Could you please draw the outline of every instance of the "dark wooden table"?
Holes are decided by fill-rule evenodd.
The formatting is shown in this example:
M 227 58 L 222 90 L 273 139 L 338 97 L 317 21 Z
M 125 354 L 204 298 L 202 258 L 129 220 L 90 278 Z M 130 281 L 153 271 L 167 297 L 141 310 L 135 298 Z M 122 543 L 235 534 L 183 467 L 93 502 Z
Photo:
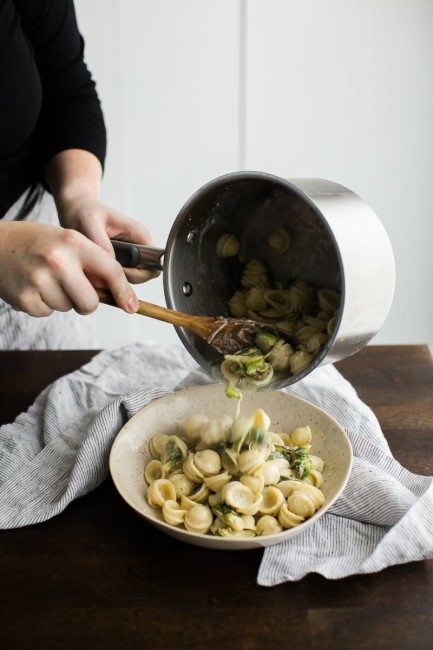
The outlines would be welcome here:
M 183 545 L 151 528 L 122 502 L 109 479 L 98 489 L 69 506 L 62 514 L 44 524 L 0 533 L 0 647 L 5 648 L 164 648 L 240 648 L 244 649 L 281 648 L 433 648 L 433 562 L 420 562 L 386 569 L 378 574 L 328 581 L 314 574 L 299 582 L 268 589 L 256 586 L 256 576 L 262 552 L 220 552 Z M 410 471 L 433 474 L 433 361 L 426 346 L 371 347 L 338 366 L 379 418 L 394 454 Z M 44 385 L 85 363 L 95 352 L 0 352 L 0 423 L 11 421 L 17 414 L 28 407 Z

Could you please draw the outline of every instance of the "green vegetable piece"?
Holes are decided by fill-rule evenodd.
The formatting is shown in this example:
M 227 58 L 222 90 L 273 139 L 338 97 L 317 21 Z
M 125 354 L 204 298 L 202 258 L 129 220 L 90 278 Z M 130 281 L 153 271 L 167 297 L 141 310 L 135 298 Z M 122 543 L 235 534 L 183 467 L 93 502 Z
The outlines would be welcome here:
M 275 460 L 278 459 L 283 459 L 287 460 L 286 455 L 285 455 L 279 451 L 275 450 L 276 451 L 271 452 L 266 460 L 269 461 Z
M 231 399 L 236 399 L 240 400 L 242 397 L 242 393 L 237 389 L 233 383 L 234 382 L 229 382 L 226 387 L 225 392 L 226 396 Z
M 260 332 L 255 336 L 255 341 L 258 346 L 263 353 L 267 353 L 277 344 L 278 340 L 278 336 L 272 333 L 268 332 Z
M 263 356 L 259 356 L 261 357 L 253 358 L 252 360 L 245 364 L 245 371 L 248 376 L 253 376 L 257 373 L 260 373 L 266 371 L 266 367 L 267 365 Z
M 312 468 L 312 464 L 308 454 L 308 450 L 304 447 L 300 447 L 295 450 L 294 455 L 295 459 L 292 465 L 292 468 L 296 475 L 299 479 L 303 480 L 307 478 L 311 472 Z
M 253 427 L 249 433 L 247 440 L 250 446 L 262 446 L 267 443 L 268 438 L 267 433 L 257 428 Z
M 182 452 L 175 440 L 169 440 L 166 444 L 163 456 L 163 469 L 168 472 L 174 470 L 183 458 Z
M 278 456 L 276 455 L 275 458 L 283 458 L 287 460 L 288 460 L 291 464 L 294 459 L 295 447 L 285 446 L 279 446 L 275 445 L 275 451 L 271 453 L 274 454 L 279 454 Z
M 239 530 L 240 524 L 242 520 L 240 518 L 236 511 L 231 508 L 225 504 L 217 504 L 212 508 L 212 512 L 222 521 L 232 528 L 234 530 Z

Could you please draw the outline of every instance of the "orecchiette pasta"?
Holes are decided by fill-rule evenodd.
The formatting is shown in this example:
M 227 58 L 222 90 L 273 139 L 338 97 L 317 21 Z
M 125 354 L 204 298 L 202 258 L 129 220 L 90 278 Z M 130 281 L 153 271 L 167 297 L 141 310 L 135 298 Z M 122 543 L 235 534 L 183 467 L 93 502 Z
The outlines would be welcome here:
M 280 446 L 284 446 L 285 443 L 281 435 L 272 432 L 268 432 L 268 442 L 271 444 Z M 289 443 L 287 444 L 292 444 L 290 443 Z
M 317 471 L 321 473 L 323 473 L 324 467 L 324 461 L 320 458 L 316 456 L 312 455 L 309 456 L 310 460 L 312 469 Z
M 243 318 L 247 315 L 246 294 L 244 291 L 237 291 L 228 302 L 230 312 L 234 317 L 239 318 Z
M 291 357 L 295 354 L 292 346 L 288 343 L 286 343 L 281 340 L 275 346 L 267 355 L 267 359 L 271 364 L 273 368 L 276 373 L 287 373 L 291 368 Z
M 210 494 L 208 498 L 208 502 L 211 507 L 213 507 L 223 502 L 221 492 L 218 492 L 214 494 Z
M 197 441 L 200 437 L 201 432 L 205 426 L 209 423 L 210 418 L 200 413 L 188 413 L 183 422 L 183 427 L 187 438 L 193 442 Z
M 264 476 L 263 469 L 261 468 L 256 470 L 253 475 L 240 475 L 240 482 L 250 488 L 253 493 L 258 494 L 262 493 L 264 486 Z
M 231 480 L 231 476 L 227 470 L 222 473 L 210 476 L 204 478 L 204 482 L 209 489 L 215 492 L 219 492 L 224 486 L 227 483 Z
M 264 296 L 265 293 L 263 289 L 252 287 L 247 291 L 245 302 L 248 309 L 258 312 L 260 312 L 266 309 L 267 303 Z
M 294 353 L 290 358 L 290 368 L 293 375 L 301 371 L 309 365 L 313 359 L 312 355 L 301 350 Z
M 267 269 L 264 263 L 256 259 L 248 261 L 244 270 L 241 281 L 242 285 L 246 288 L 254 287 L 266 289 L 269 288 L 269 281 Z
M 239 242 L 236 236 L 232 234 L 223 234 L 219 239 L 217 243 L 217 252 L 218 256 L 223 257 L 234 257 L 238 254 L 240 246 Z
M 215 451 L 211 449 L 205 449 L 205 450 L 196 452 L 194 456 L 194 464 L 197 469 L 201 472 L 203 476 L 210 476 L 215 475 L 219 473 L 221 468 L 221 462 L 219 454 Z
M 211 419 L 203 426 L 200 432 L 200 445 L 206 448 L 216 444 L 225 442 L 227 435 L 230 430 L 233 423 L 232 419 L 226 415 L 224 417 Z
M 182 495 L 180 500 L 180 504 L 181 508 L 187 510 L 198 504 L 185 495 Z
M 284 497 L 279 489 L 275 487 L 269 486 L 264 489 L 263 494 L 263 498 L 259 508 L 259 512 L 266 515 L 277 515 L 280 509 L 284 502 Z
M 281 532 L 282 527 L 278 520 L 274 517 L 269 515 L 265 515 L 259 518 L 256 524 L 256 529 L 257 535 L 261 535 L 260 536 L 273 534 Z
M 318 290 L 317 295 L 319 306 L 322 311 L 328 314 L 333 315 L 335 310 L 338 309 L 340 300 L 340 295 L 337 291 L 326 288 L 322 288 Z
M 273 485 L 277 484 L 280 480 L 280 469 L 278 465 L 273 461 L 267 461 L 264 465 L 262 470 L 264 482 L 265 486 Z
M 163 450 L 164 450 L 166 443 L 168 440 L 169 436 L 164 434 L 160 434 L 151 439 L 149 447 L 151 453 L 153 457 L 159 459 Z
M 315 487 L 320 488 L 322 484 L 323 480 L 322 474 L 319 471 L 312 469 L 309 475 L 306 480 L 308 482 L 315 486 Z
M 305 520 L 305 518 L 294 513 L 289 509 L 287 504 L 284 503 L 279 511 L 278 520 L 282 527 L 288 529 L 300 524 Z
M 190 452 L 187 457 L 183 465 L 183 470 L 187 477 L 191 479 L 194 483 L 199 483 L 203 482 L 204 476 L 200 471 L 195 464 L 194 459 L 194 454 Z
M 181 508 L 177 501 L 171 500 L 167 500 L 164 504 L 162 510 L 163 516 L 165 521 L 169 524 L 175 526 L 179 525 L 183 523 L 187 511 L 182 509 Z
M 222 497 L 227 504 L 242 514 L 253 514 L 250 509 L 255 509 L 253 505 L 258 497 L 245 485 L 238 481 L 232 481 L 225 485 L 222 490 Z
M 281 228 L 276 228 L 269 236 L 268 242 L 270 247 L 276 251 L 281 254 L 285 253 L 289 249 L 290 243 L 290 237 L 288 233 L 285 229 Z
M 299 446 L 303 446 L 311 443 L 312 435 L 310 427 L 306 426 L 307 427 L 301 427 L 294 429 L 291 435 L 291 440 L 293 444 Z
M 196 485 L 189 477 L 184 474 L 185 473 L 180 472 L 175 474 L 170 475 L 169 480 L 173 483 L 176 493 L 176 497 L 179 498 L 183 495 L 188 496 L 194 492 Z
M 212 420 L 204 415 L 190 413 L 185 419 L 182 432 L 177 436 L 155 436 L 149 445 L 152 455 L 158 455 L 160 459 L 152 458 L 145 467 L 144 476 L 148 484 L 147 499 L 150 506 L 161 510 L 163 519 L 170 525 L 179 526 L 197 534 L 210 534 L 222 537 L 248 537 L 273 534 L 298 525 L 313 515 L 325 502 L 321 489 L 324 467 L 322 459 L 309 453 L 312 441 L 312 433 L 309 426 L 299 426 L 290 432 L 272 433 L 270 418 L 262 409 L 258 409 L 249 417 L 239 417 L 239 411 L 234 423 L 228 416 Z M 210 424 L 217 421 L 223 424 L 224 436 L 215 435 L 209 436 Z
M 147 499 L 150 506 L 155 508 L 158 507 L 162 508 L 167 500 L 176 500 L 176 494 L 174 486 L 172 482 L 166 479 L 158 479 L 151 483 L 147 491 Z
M 255 471 L 263 465 L 263 453 L 256 449 L 248 449 L 248 450 L 241 452 L 238 457 L 238 465 L 239 471 L 243 474 L 254 474 Z
M 191 532 L 204 534 L 208 532 L 213 521 L 212 513 L 208 507 L 198 504 L 186 511 L 184 519 L 184 524 L 186 529 Z
M 256 528 L 256 524 L 255 519 L 253 515 L 244 515 L 241 517 L 243 521 L 243 529 L 253 530 L 253 532 Z
M 163 478 L 163 470 L 161 462 L 158 460 L 152 460 L 146 465 L 144 475 L 146 481 L 149 485 L 154 481 Z
M 209 489 L 204 482 L 197 490 L 189 495 L 189 499 L 197 503 L 206 503 L 208 500 L 210 494 L 210 490 Z

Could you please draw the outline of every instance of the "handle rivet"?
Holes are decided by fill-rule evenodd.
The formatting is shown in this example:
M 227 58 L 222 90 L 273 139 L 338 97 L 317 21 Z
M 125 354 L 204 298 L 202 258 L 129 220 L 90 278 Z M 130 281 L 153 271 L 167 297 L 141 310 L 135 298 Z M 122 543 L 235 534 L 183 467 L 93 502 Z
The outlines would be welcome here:
M 199 232 L 200 231 L 196 228 L 188 232 L 186 240 L 188 244 L 191 244 L 196 242 L 198 238 Z
M 189 282 L 185 282 L 183 285 L 182 290 L 184 295 L 188 297 L 192 295 L 193 290 L 192 286 Z

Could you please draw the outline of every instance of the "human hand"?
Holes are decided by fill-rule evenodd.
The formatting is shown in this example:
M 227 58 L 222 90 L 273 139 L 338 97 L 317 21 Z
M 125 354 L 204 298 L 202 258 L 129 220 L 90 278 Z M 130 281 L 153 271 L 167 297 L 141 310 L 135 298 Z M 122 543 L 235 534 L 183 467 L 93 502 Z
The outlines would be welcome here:
M 110 239 L 116 239 L 151 246 L 152 240 L 149 232 L 144 225 L 107 206 L 95 198 L 83 196 L 76 196 L 67 200 L 58 200 L 59 217 L 61 224 L 65 227 L 75 229 L 100 246 L 114 257 L 114 252 Z M 145 282 L 158 276 L 158 272 L 139 269 L 129 269 L 125 268 L 124 273 L 130 282 L 136 284 Z
M 69 311 L 72 307 L 80 314 L 92 313 L 100 303 L 94 287 L 108 288 L 119 306 L 129 313 L 135 313 L 138 308 L 138 300 L 127 280 L 123 269 L 117 261 L 105 250 L 75 230 L 43 224 L 23 222 L 0 222 L 0 297 L 7 302 L 15 309 L 39 317 L 50 315 L 54 311 Z

